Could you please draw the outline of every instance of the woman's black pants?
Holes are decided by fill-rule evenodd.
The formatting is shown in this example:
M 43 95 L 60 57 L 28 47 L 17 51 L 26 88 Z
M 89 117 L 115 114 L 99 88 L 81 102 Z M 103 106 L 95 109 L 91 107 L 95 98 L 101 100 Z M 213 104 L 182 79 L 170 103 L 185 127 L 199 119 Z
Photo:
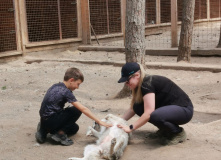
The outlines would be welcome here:
M 175 105 L 171 105 L 165 106 L 158 108 L 151 113 L 149 122 L 157 127 L 157 128 L 168 131 L 172 133 L 178 133 L 182 130 L 179 126 L 187 123 L 192 119 L 193 113 L 193 106 L 191 103 L 189 106 L 185 107 L 183 107 Z M 137 104 L 139 103 L 135 104 L 134 103 L 133 109 L 136 114 L 140 116 L 144 113 L 144 105 L 143 103 Z

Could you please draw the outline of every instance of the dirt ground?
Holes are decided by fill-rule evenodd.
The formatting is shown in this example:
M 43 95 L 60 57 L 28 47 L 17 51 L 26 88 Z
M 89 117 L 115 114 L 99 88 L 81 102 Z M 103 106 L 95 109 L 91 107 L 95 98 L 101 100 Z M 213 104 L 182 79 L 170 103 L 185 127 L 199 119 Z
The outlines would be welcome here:
M 85 134 L 88 126 L 92 124 L 92 120 L 83 115 L 78 122 L 80 129 L 78 133 L 70 138 L 74 140 L 74 145 L 68 146 L 62 146 L 53 142 L 48 138 L 47 142 L 43 144 L 38 144 L 35 139 L 36 126 L 39 121 L 39 110 L 41 102 L 48 88 L 53 84 L 63 80 L 64 73 L 68 67 L 77 67 L 83 72 L 85 79 L 78 90 L 73 92 L 79 101 L 90 109 L 97 117 L 102 118 L 109 113 L 121 116 L 129 106 L 131 98 L 117 99 L 112 98 L 122 89 L 123 85 L 116 82 L 120 77 L 120 73 L 121 67 L 111 65 L 89 64 L 75 62 L 72 60 L 96 60 L 105 61 L 124 62 L 125 58 L 124 54 L 116 52 L 111 53 L 103 52 L 83 52 L 67 50 L 65 51 L 31 53 L 25 56 L 6 63 L 0 63 L 0 125 L 0 160 L 64 160 L 70 157 L 82 157 L 84 148 L 88 144 L 95 143 L 95 137 L 86 137 Z M 194 106 L 194 115 L 192 120 L 187 124 L 182 126 L 187 131 L 188 140 L 184 143 L 173 146 L 161 146 L 157 140 L 152 140 L 146 137 L 148 133 L 156 131 L 157 128 L 148 123 L 141 128 L 133 132 L 132 139 L 127 147 L 121 160 L 133 160 L 137 159 L 142 160 L 146 159 L 157 160 L 175 160 L 179 159 L 186 160 L 219 160 L 221 155 L 221 73 L 215 73 L 202 71 L 167 70 L 163 69 L 147 69 L 146 72 L 152 74 L 162 75 L 171 79 L 176 83 L 189 95 L 193 102 Z M 192 57 L 192 63 L 196 64 L 213 65 L 220 65 L 221 57 Z M 176 63 L 176 57 L 150 56 L 145 56 L 147 62 L 161 62 Z M 137 120 L 139 116 L 135 116 L 128 122 L 129 124 Z M 107 110 L 109 112 L 101 112 Z

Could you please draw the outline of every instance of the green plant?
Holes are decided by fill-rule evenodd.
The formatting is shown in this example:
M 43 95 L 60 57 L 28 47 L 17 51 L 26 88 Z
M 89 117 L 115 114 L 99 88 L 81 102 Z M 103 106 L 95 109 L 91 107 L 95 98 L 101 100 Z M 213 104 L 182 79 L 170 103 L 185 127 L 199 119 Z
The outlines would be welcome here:
M 6 90 L 6 86 L 4 86 L 3 85 L 2 90 Z

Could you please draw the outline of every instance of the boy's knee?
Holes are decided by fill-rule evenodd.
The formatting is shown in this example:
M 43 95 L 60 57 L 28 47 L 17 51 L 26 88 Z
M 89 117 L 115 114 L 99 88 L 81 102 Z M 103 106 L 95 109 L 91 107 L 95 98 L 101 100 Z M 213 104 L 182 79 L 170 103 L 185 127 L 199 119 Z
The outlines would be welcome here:
M 74 115 L 79 115 L 79 116 L 83 113 L 81 111 L 76 108 L 77 107 L 71 106 L 73 107 L 69 107 L 66 109 Z
M 80 116 L 81 116 L 82 112 L 81 111 L 77 109 L 75 113 Z
M 79 125 L 75 124 L 75 130 L 77 133 L 79 129 Z
M 70 133 L 68 133 L 73 135 L 77 133 L 79 129 L 79 125 L 75 123 L 70 131 Z

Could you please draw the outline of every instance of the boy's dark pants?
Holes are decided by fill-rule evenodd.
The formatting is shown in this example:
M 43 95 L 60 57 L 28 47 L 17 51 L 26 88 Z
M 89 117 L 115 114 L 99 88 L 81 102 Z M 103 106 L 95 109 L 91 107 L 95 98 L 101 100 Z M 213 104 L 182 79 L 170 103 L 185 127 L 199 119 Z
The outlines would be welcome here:
M 185 107 L 183 107 L 175 105 L 171 105 L 165 106 L 158 108 L 154 111 L 151 113 L 149 122 L 154 125 L 160 129 L 174 133 L 178 133 L 182 130 L 181 129 L 179 126 L 187 123 L 190 121 L 193 115 L 193 106 L 191 103 L 189 106 Z M 134 104 L 133 109 L 136 114 L 140 116 L 144 113 L 144 104 L 142 103 L 140 104 L 136 103 L 138 104 Z
M 41 124 L 44 129 L 49 133 L 53 134 L 61 130 L 65 132 L 66 134 L 71 135 L 76 134 L 79 129 L 79 127 L 76 123 L 76 122 L 79 118 L 81 116 L 82 112 L 80 111 L 75 107 L 67 107 L 62 111 L 58 113 L 54 114 L 46 120 L 41 118 Z

